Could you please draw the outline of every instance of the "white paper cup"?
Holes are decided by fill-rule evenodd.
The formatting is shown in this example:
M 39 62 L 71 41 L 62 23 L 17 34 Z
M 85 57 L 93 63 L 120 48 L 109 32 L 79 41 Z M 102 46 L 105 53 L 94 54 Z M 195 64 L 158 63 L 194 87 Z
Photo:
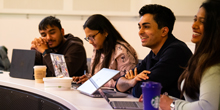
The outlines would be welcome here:
M 32 67 L 34 68 L 34 72 L 35 82 L 38 83 L 44 83 L 43 78 L 46 77 L 46 71 L 47 67 L 44 65 L 40 65 Z

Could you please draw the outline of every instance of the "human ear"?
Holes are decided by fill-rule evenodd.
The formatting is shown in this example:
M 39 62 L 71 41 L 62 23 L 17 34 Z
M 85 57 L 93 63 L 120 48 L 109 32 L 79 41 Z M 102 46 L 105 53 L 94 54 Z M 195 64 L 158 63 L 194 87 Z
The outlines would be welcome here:
M 64 29 L 62 27 L 61 32 L 61 33 L 64 37 Z
M 103 35 L 106 37 L 108 36 L 108 32 L 104 31 Z
M 168 35 L 169 29 L 168 27 L 163 27 L 162 30 L 162 37 L 164 37 Z

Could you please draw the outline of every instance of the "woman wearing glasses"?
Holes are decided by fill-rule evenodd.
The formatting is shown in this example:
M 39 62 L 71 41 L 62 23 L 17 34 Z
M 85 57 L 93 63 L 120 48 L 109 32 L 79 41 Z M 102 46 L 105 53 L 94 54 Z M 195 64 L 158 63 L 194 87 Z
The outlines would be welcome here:
M 93 53 L 91 60 L 91 69 L 89 73 L 91 76 L 93 75 L 103 68 L 107 68 L 116 70 L 120 70 L 120 74 L 116 75 L 113 79 L 108 82 L 105 86 L 109 87 L 113 87 L 115 86 L 115 82 L 118 78 L 126 73 L 126 72 L 135 67 L 138 62 L 137 55 L 135 51 L 131 45 L 126 41 L 124 40 L 120 34 L 114 27 L 107 18 L 102 15 L 98 14 L 96 14 L 89 17 L 83 26 L 86 36 L 85 40 L 89 42 L 94 48 Z M 76 83 L 81 83 L 85 82 L 88 78 L 84 75 L 80 77 L 73 77 L 74 82 L 75 81 L 79 81 Z

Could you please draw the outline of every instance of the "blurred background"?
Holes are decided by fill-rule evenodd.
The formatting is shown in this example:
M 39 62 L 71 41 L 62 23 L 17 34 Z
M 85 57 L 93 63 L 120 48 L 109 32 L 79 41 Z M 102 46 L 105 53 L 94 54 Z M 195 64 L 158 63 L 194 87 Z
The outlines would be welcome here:
M 75 36 L 79 37 L 83 40 L 86 50 L 88 58 L 91 58 L 93 46 L 84 40 L 85 34 L 82 27 L 85 21 L 90 15 L 95 14 L 102 14 L 107 17 L 126 40 L 134 47 L 137 52 L 139 59 L 143 59 L 149 53 L 150 49 L 145 47 L 142 47 L 140 38 L 138 34 L 138 28 L 139 16 L 138 12 L 141 7 L 147 4 L 160 4 L 165 6 L 171 9 L 174 13 L 176 17 L 176 21 L 174 27 L 173 34 L 179 39 L 185 42 L 189 46 L 192 51 L 194 51 L 194 44 L 191 43 L 192 30 L 191 26 L 192 26 L 194 16 L 197 12 L 201 3 L 206 0 L 0 0 L 0 46 L 4 45 L 4 46 L 8 48 L 8 56 L 11 61 L 12 49 L 30 49 L 31 41 L 36 37 L 40 37 L 38 29 L 38 25 L 41 20 L 47 16 L 51 15 L 59 18 L 66 34 L 71 33 Z

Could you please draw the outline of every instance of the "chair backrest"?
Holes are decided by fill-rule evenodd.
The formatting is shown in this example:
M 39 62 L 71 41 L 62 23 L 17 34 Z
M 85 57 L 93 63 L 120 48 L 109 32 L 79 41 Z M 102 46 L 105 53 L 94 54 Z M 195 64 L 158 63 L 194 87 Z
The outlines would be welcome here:
M 142 59 L 138 59 L 138 63 L 141 63 Z
M 0 70 L 9 71 L 10 67 L 10 62 L 7 55 L 7 48 L 4 46 L 0 46 Z
M 91 68 L 90 64 L 91 66 L 91 58 L 87 58 L 87 61 L 88 73 L 90 73 Z

